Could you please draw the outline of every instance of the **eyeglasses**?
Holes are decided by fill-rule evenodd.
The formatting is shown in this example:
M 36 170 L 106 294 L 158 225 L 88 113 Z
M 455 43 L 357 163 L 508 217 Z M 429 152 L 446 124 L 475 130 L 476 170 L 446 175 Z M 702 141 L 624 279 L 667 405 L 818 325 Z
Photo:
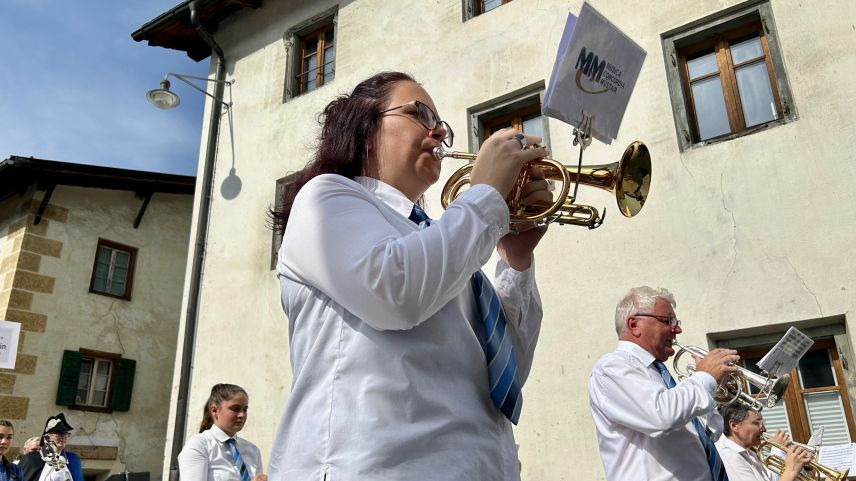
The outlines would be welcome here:
M 449 124 L 441 120 L 428 105 L 418 100 L 413 101 L 379 112 L 378 116 L 394 110 L 410 107 L 416 111 L 406 109 L 406 113 L 413 114 L 422 126 L 431 131 L 441 128 L 445 131 L 445 135 L 443 139 L 443 144 L 447 147 L 451 148 L 453 144 L 454 134 Z
M 58 433 L 50 433 L 49 436 L 55 437 L 57 438 L 64 439 L 69 437 L 70 433 L 66 432 L 60 432 Z
M 641 316 L 654 318 L 660 322 L 669 325 L 670 328 L 673 329 L 680 327 L 682 321 L 675 317 L 669 316 L 659 316 L 648 314 L 638 313 L 634 316 Z

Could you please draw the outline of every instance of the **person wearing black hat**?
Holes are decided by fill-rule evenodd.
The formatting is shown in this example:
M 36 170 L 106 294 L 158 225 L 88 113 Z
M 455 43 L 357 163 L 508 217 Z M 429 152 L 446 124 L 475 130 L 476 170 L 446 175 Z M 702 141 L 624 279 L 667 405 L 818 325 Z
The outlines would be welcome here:
M 41 449 L 27 454 L 21 458 L 19 465 L 22 469 L 24 474 L 24 481 L 52 481 L 59 480 L 84 481 L 80 456 L 65 450 L 70 431 L 74 429 L 65 419 L 64 412 L 57 415 L 49 417 L 46 422 L 41 441 Z M 60 462 L 57 466 L 52 466 L 43 460 L 43 455 L 48 456 L 52 446 L 55 446 L 55 454 Z

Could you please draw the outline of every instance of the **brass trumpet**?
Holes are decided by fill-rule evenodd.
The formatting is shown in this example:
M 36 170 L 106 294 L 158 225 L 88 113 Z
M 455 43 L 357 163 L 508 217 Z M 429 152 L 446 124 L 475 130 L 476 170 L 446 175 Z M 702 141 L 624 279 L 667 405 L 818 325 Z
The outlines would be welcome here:
M 789 376 L 779 377 L 771 377 L 766 372 L 760 375 L 741 367 L 737 366 L 738 372 L 731 374 L 721 382 L 714 393 L 714 399 L 718 404 L 725 405 L 736 403 L 741 403 L 754 410 L 760 411 L 765 407 L 774 407 L 786 390 L 790 380 Z M 678 349 L 673 359 L 673 367 L 680 381 L 695 373 L 695 364 L 688 364 L 682 368 L 679 361 L 686 353 L 700 357 L 704 357 L 709 353 L 700 347 L 690 346 L 685 346 L 675 340 L 671 343 Z M 753 396 L 746 392 L 743 380 L 759 388 L 759 393 L 757 397 Z M 758 398 L 766 398 L 766 402 L 762 403 Z
M 597 187 L 615 194 L 619 209 L 625 217 L 635 216 L 642 208 L 648 195 L 651 179 L 651 166 L 650 155 L 644 143 L 636 141 L 629 145 L 618 162 L 592 166 L 582 166 L 577 175 L 577 167 L 564 165 L 553 159 L 537 159 L 526 165 L 541 167 L 547 179 L 562 182 L 552 205 L 521 206 L 521 189 L 528 180 L 528 168 L 524 168 L 507 199 L 512 223 L 525 223 L 548 224 L 553 222 L 583 226 L 593 229 L 601 225 L 605 216 L 595 208 L 587 205 L 577 204 L 568 196 L 571 182 Z M 463 188 L 470 184 L 470 174 L 473 167 L 472 162 L 455 171 L 444 186 L 441 196 L 441 202 L 444 209 L 458 196 Z M 433 152 L 438 161 L 445 157 L 467 160 L 474 160 L 478 154 L 466 152 L 448 151 L 438 146 Z
M 763 441 L 756 449 L 756 456 L 760 462 L 772 471 L 781 475 L 785 469 L 785 460 L 776 455 L 772 454 L 772 447 L 786 452 L 788 447 L 794 443 L 812 452 L 812 456 L 816 456 L 818 447 L 805 445 L 800 443 L 791 442 L 786 445 L 770 440 L 771 436 L 764 433 L 762 436 Z M 801 481 L 820 481 L 824 478 L 830 481 L 841 481 L 846 478 L 849 470 L 840 471 L 820 464 L 813 460 L 806 464 L 796 478 Z

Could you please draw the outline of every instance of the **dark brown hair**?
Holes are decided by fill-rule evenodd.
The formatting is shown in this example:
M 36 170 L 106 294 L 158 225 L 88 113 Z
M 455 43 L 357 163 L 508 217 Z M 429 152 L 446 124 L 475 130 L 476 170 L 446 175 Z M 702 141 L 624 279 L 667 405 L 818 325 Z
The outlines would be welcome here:
M 0 462 L 2 462 L 2 466 L 11 481 L 16 479 L 15 472 L 11 466 L 12 462 L 5 456 L 0 456 Z M 0 419 L 0 427 L 5 427 L 9 428 L 14 432 L 14 428 L 13 424 L 9 421 L 4 419 Z
M 274 209 L 269 213 L 274 229 L 281 233 L 285 230 L 296 195 L 305 184 L 315 177 L 328 173 L 337 174 L 352 179 L 362 173 L 367 149 L 367 138 L 377 131 L 380 121 L 379 114 L 387 102 L 395 83 L 405 81 L 416 82 L 410 75 L 399 72 L 381 72 L 359 83 L 350 94 L 341 95 L 328 104 L 317 118 L 321 128 L 314 160 L 296 173 L 294 182 L 287 185 L 283 193 L 279 208 Z
M 212 387 L 210 395 L 203 409 L 203 416 L 199 431 L 200 433 L 209 429 L 215 423 L 210 413 L 210 406 L 214 405 L 219 408 L 222 403 L 229 400 L 237 394 L 242 393 L 248 396 L 245 390 L 239 386 L 231 384 L 217 384 Z

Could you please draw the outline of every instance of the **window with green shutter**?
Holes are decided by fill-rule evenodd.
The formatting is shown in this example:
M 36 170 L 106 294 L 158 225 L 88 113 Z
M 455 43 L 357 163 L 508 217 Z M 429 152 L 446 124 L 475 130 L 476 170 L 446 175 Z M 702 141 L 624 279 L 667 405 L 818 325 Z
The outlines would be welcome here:
M 132 247 L 103 239 L 99 239 L 97 246 L 90 287 L 90 292 L 124 299 L 130 300 L 137 249 Z
M 116 411 L 129 411 L 134 381 L 136 361 L 123 358 L 117 354 L 82 349 L 78 351 L 64 351 L 56 403 L 76 409 L 105 412 Z

